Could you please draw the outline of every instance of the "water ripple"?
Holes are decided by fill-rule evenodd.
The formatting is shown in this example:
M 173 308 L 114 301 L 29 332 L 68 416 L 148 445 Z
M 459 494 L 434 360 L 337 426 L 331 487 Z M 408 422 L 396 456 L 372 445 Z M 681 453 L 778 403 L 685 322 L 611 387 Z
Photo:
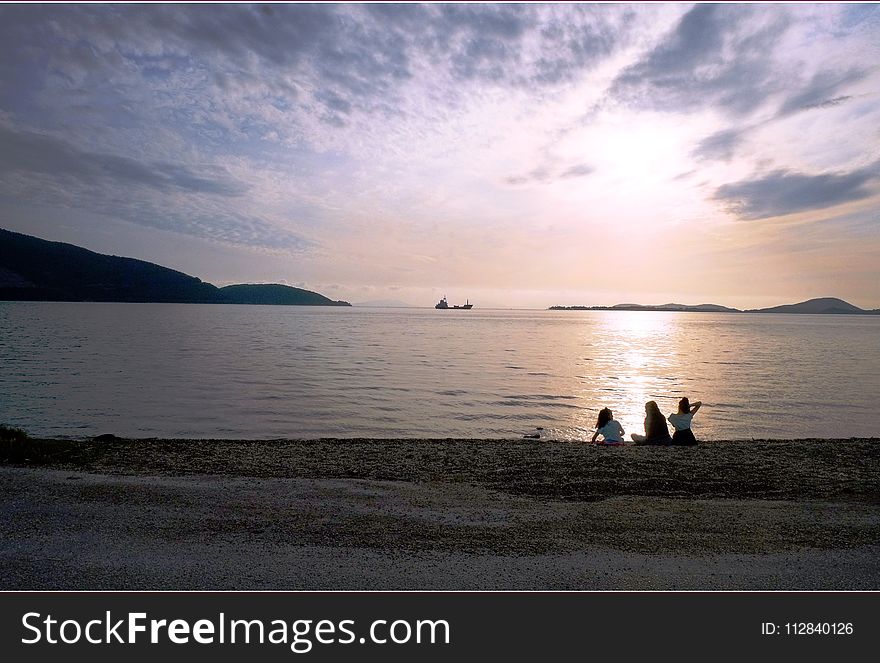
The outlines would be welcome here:
M 474 311 L 469 316 L 445 317 L 430 309 L 365 309 L 241 306 L 0 303 L 0 422 L 25 428 L 36 435 L 81 436 L 112 432 L 120 435 L 266 438 L 355 437 L 518 437 L 540 423 L 546 436 L 577 440 L 589 436 L 598 409 L 608 405 L 629 433 L 642 430 L 645 400 L 656 400 L 664 412 L 672 412 L 682 394 L 706 403 L 693 423 L 698 436 L 709 438 L 751 437 L 876 436 L 876 394 L 880 392 L 880 316 L 780 316 L 627 312 Z

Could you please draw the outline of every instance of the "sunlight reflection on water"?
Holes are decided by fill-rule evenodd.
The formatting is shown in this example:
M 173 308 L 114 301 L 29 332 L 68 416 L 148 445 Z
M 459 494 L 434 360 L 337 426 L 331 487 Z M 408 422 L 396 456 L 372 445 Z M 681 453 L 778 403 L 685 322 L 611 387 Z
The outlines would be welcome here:
M 697 435 L 706 439 L 730 438 L 877 435 L 876 398 L 880 390 L 880 317 L 614 312 L 379 309 L 140 304 L 0 303 L 0 421 L 43 435 L 82 436 L 113 431 L 118 435 L 247 438 L 340 436 L 397 437 L 518 437 L 542 427 L 544 438 L 579 439 L 589 437 L 598 409 L 608 405 L 628 432 L 643 432 L 644 402 L 655 399 L 666 414 L 673 411 L 682 394 L 706 403 L 693 424 Z

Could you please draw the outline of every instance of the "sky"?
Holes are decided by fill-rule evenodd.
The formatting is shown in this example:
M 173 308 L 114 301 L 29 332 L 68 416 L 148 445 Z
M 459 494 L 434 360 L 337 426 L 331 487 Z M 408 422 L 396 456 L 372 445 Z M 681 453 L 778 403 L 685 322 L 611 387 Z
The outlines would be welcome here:
M 0 227 L 165 265 L 217 284 L 280 282 L 354 302 L 389 299 L 430 307 L 445 293 L 452 302 L 515 308 L 621 303 L 713 303 L 748 308 L 836 295 L 864 308 L 880 308 L 880 8 L 870 4 L 707 5 L 469 4 L 212 5 L 0 5 Z

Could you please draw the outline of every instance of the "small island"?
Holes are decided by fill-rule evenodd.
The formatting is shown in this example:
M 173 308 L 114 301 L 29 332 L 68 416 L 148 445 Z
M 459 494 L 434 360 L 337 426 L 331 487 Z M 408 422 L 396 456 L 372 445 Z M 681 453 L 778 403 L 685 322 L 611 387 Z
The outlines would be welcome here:
M 798 303 L 759 309 L 751 309 L 745 310 L 712 304 L 687 305 L 672 303 L 660 305 L 646 305 L 625 303 L 612 306 L 552 306 L 547 310 L 640 311 L 704 312 L 719 313 L 772 313 L 795 314 L 839 314 L 876 315 L 880 314 L 880 309 L 866 310 L 855 306 L 841 299 L 832 297 L 824 297 L 811 299 Z

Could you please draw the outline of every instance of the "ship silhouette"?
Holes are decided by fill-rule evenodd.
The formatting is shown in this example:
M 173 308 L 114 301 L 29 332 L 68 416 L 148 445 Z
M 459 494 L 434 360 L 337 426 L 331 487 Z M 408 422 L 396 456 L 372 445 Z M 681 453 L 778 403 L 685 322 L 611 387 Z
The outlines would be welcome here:
M 469 299 L 465 305 L 456 305 L 449 307 L 446 296 L 445 296 L 435 305 L 435 309 L 439 309 L 443 310 L 448 309 L 463 309 L 468 310 L 474 307 L 469 303 Z

